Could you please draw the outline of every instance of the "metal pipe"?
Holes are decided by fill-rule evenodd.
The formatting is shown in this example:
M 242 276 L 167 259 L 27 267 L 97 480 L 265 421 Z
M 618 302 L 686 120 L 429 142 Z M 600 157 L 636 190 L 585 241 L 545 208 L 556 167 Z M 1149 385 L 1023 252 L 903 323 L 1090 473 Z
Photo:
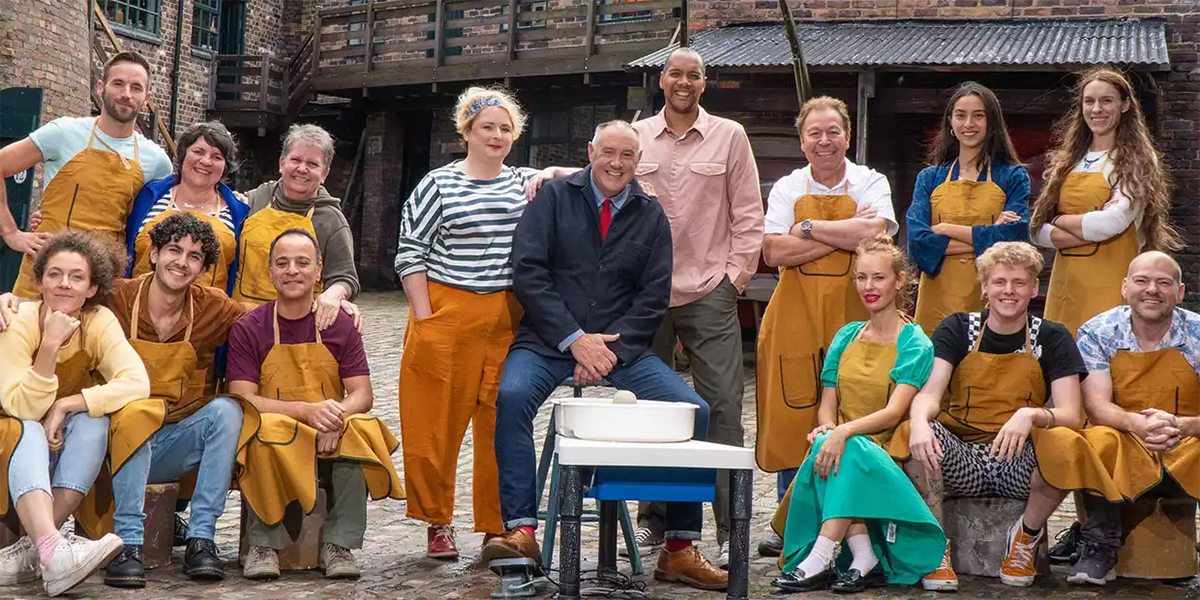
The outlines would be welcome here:
M 183 16 L 185 5 L 185 0 L 178 0 L 176 20 L 175 45 L 172 62 L 171 81 L 171 97 L 169 121 L 168 129 L 172 138 L 176 136 L 176 130 L 180 73 L 179 75 L 182 43 Z

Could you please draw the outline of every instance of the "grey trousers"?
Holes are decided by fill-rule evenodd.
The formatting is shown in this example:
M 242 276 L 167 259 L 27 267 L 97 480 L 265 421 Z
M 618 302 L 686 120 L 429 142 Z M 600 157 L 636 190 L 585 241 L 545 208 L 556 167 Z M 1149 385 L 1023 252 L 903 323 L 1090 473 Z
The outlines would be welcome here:
M 328 508 L 327 515 L 321 529 L 321 541 L 349 549 L 360 549 L 363 543 L 367 520 L 367 508 L 368 492 L 360 464 L 354 461 L 318 460 L 318 485 L 326 489 Z M 285 543 L 285 530 L 283 522 L 268 527 L 252 510 L 248 516 L 248 542 L 250 546 L 264 546 L 282 550 Z
M 655 337 L 653 348 L 660 359 L 673 367 L 676 339 L 680 340 L 689 359 L 695 391 L 709 404 L 710 413 L 708 442 L 742 447 L 744 443 L 744 433 L 741 421 L 744 386 L 742 337 L 737 311 L 737 291 L 726 277 L 711 293 L 691 303 L 669 309 Z M 713 505 L 719 543 L 727 542 L 729 535 L 729 485 L 727 472 L 718 473 L 716 496 Z M 665 503 L 640 502 L 638 513 L 638 525 L 661 533 L 665 526 Z

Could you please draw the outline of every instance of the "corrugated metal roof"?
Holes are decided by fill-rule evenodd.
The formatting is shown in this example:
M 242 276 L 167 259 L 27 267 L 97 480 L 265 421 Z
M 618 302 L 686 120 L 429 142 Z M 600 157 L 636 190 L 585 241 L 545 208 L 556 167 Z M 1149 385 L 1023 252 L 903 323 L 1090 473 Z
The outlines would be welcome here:
M 1136 66 L 1162 67 L 1169 64 L 1164 19 L 1023 19 L 1019 20 L 896 20 L 797 22 L 797 30 L 807 64 L 813 67 L 856 67 L 914 65 L 937 66 L 985 66 L 989 65 L 1070 66 L 1109 63 Z M 791 54 L 783 23 L 730 26 L 698 30 L 693 34 L 690 46 L 700 53 L 709 67 L 771 67 L 791 65 Z M 629 69 L 661 68 L 674 45 L 631 62 Z

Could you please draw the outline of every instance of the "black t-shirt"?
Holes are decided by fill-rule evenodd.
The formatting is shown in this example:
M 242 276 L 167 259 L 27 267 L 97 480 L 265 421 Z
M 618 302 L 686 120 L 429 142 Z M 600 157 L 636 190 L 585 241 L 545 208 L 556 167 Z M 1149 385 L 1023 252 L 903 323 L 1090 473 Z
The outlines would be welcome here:
M 1087 371 L 1073 336 L 1062 324 L 1042 319 L 1035 343 L 1043 349 L 1039 361 L 1046 387 L 1046 393 L 1049 398 L 1051 382 L 1063 377 L 1077 374 L 1082 378 L 1086 377 Z M 953 313 L 945 318 L 935 330 L 931 338 L 935 351 L 935 357 L 946 360 L 955 367 L 969 354 L 969 313 Z M 996 354 L 1007 354 L 1020 351 L 1025 344 L 1026 330 L 1007 335 L 996 334 L 986 327 L 987 313 L 986 309 L 981 316 L 982 339 L 978 347 L 981 352 Z

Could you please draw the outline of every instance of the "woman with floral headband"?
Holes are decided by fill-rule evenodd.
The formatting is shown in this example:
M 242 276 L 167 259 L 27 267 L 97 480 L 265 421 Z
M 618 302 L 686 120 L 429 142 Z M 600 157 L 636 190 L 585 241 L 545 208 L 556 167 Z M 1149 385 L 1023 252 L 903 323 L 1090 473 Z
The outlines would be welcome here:
M 404 342 L 399 386 L 407 516 L 428 522 L 427 557 L 455 559 L 458 555 L 452 527 L 458 455 L 467 427 L 473 421 L 473 498 L 475 531 L 486 533 L 485 540 L 504 531 L 500 511 L 497 464 L 493 447 L 497 391 L 501 367 L 522 313 L 513 292 L 511 253 L 513 234 L 526 203 L 524 186 L 539 170 L 506 166 L 504 161 L 523 129 L 525 117 L 514 98 L 500 90 L 472 87 L 460 95 L 453 116 L 467 153 L 467 157 L 431 171 L 421 180 L 402 208 L 396 268 L 411 309 Z M 560 175 L 547 169 L 547 177 Z

